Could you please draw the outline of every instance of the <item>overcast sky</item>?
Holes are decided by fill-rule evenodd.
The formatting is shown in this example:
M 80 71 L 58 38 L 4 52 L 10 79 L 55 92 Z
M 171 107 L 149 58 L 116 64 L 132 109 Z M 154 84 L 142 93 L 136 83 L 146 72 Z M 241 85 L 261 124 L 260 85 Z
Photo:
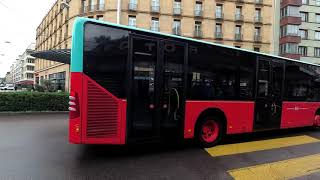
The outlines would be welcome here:
M 11 65 L 20 54 L 22 54 L 27 47 L 30 43 L 35 42 L 36 29 L 41 22 L 43 18 L 50 9 L 56 0 L 0 0 L 0 77 L 4 77 L 7 71 L 9 71 Z

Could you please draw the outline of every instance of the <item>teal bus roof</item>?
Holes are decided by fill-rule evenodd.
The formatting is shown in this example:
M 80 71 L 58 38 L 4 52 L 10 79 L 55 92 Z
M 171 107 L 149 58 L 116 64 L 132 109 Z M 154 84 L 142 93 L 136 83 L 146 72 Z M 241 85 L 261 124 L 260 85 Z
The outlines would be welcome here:
M 92 19 L 91 18 L 77 17 L 75 23 L 75 27 L 77 23 L 79 23 L 83 24 L 87 22 L 92 22 L 111 26 L 118 27 L 130 30 L 134 30 L 138 31 L 145 32 L 158 35 L 180 39 L 184 40 L 191 41 L 199 43 L 207 44 L 216 46 L 221 47 L 237 50 L 245 52 L 253 53 L 254 54 L 277 58 L 285 60 L 293 61 L 295 62 L 308 64 L 318 66 L 320 67 L 320 65 L 303 61 L 301 61 L 284 57 L 274 55 L 265 53 L 259 52 L 254 51 L 235 47 L 221 44 L 209 42 L 201 40 L 180 36 L 153 31 L 145 29 L 128 26 L 109 22 Z

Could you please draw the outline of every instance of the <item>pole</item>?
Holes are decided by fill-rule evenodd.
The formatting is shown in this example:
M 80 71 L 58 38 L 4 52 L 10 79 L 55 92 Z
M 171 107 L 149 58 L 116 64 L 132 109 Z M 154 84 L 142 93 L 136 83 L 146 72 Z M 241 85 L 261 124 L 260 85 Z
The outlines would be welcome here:
M 120 20 L 121 10 L 121 0 L 118 0 L 117 9 L 117 24 L 120 24 Z

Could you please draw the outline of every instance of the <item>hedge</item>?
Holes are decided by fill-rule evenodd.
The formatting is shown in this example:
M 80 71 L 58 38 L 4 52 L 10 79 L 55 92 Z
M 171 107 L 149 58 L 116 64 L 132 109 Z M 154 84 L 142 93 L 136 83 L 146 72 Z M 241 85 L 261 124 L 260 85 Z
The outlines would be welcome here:
M 0 92 L 0 112 L 6 112 L 11 111 L 9 112 L 23 111 L 21 112 L 28 111 L 67 111 L 68 109 L 68 94 L 64 93 L 56 93 L 34 92 Z

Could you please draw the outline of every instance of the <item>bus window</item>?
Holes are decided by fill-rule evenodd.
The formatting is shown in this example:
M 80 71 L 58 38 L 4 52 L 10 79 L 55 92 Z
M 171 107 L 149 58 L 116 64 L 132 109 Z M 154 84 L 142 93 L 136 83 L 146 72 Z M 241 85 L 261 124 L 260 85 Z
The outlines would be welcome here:
M 191 45 L 189 49 L 189 59 L 188 63 L 189 68 L 188 77 L 188 81 L 189 91 L 187 96 L 189 99 L 200 100 L 228 99 L 236 99 L 238 95 L 237 90 L 238 88 L 236 83 L 237 81 L 238 61 L 232 56 L 217 47 L 209 46 L 208 45 L 194 46 Z
M 128 31 L 113 28 L 105 26 L 100 26 L 93 24 L 86 24 L 85 27 L 84 54 L 84 73 L 94 80 L 111 93 L 119 98 L 125 98 L 126 76 L 126 66 L 128 51 Z

